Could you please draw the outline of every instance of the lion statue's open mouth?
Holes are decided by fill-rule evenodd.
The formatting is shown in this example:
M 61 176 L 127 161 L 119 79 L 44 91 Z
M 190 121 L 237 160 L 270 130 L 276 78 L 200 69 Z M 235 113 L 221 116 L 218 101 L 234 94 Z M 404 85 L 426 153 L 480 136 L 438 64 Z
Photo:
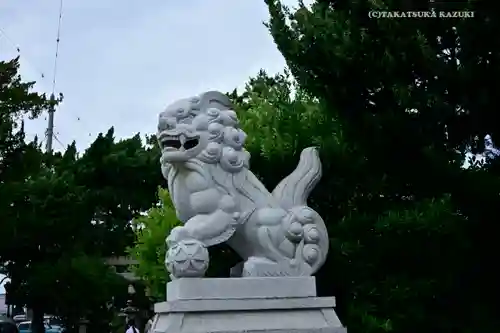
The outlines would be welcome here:
M 165 134 L 165 135 L 160 136 L 159 140 L 161 151 L 184 151 L 192 149 L 199 145 L 199 137 L 189 138 L 183 135 L 173 136 Z

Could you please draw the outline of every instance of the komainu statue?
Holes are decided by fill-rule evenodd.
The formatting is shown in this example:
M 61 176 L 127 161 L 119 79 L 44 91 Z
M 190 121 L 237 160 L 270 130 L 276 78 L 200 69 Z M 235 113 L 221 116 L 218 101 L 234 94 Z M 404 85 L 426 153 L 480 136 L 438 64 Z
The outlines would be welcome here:
M 161 162 L 162 175 L 168 180 L 168 187 L 178 217 L 184 224 L 173 229 L 166 240 L 167 245 L 166 266 L 172 278 L 189 277 L 202 277 L 208 266 L 208 252 L 206 248 L 226 241 L 244 261 L 232 270 L 234 276 L 297 276 L 312 275 L 325 261 L 329 244 L 327 232 L 324 222 L 317 212 L 307 206 L 308 196 L 321 177 L 321 163 L 316 148 L 303 149 L 296 169 L 278 184 L 271 194 L 249 169 L 250 154 L 244 148 L 246 134 L 239 126 L 239 121 L 228 97 L 220 92 L 210 91 L 195 97 L 180 100 L 167 107 L 159 116 L 158 139 L 162 153 Z

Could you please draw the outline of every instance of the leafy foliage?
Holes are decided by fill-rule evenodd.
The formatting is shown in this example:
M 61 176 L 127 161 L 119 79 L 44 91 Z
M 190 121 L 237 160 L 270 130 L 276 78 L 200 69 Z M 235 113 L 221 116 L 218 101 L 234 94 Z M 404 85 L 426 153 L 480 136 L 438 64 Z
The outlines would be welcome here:
M 100 134 L 81 157 L 76 156 L 76 150 L 74 144 L 69 147 L 65 154 L 55 162 L 63 171 L 74 173 L 76 183 L 86 188 L 86 203 L 92 216 L 94 233 L 93 246 L 101 250 L 103 256 L 124 255 L 127 247 L 133 243 L 133 232 L 130 227 L 132 219 L 140 213 L 148 209 L 155 200 L 155 190 L 162 180 L 158 166 L 158 149 L 146 146 L 142 141 L 139 135 L 115 142 L 114 129 L 110 128 L 105 135 Z
M 159 299 L 165 299 L 166 285 L 168 277 L 164 263 L 166 249 L 165 246 L 165 238 L 169 234 L 170 230 L 179 224 L 176 215 L 175 210 L 169 196 L 168 191 L 160 188 L 158 191 L 159 203 L 148 211 L 146 215 L 134 219 L 134 227 L 136 235 L 136 239 L 135 246 L 129 249 L 131 256 L 139 262 L 134 268 L 134 272 L 137 276 L 141 277 L 150 291 L 151 295 Z
M 328 263 L 318 277 L 321 292 L 338 296 L 338 313 L 352 332 L 450 332 L 495 331 L 498 322 L 493 314 L 494 302 L 484 295 L 498 289 L 492 281 L 499 276 L 487 261 L 497 260 L 497 250 L 490 235 L 495 234 L 494 207 L 498 205 L 498 176 L 492 169 L 461 168 L 466 147 L 476 145 L 476 138 L 497 130 L 494 87 L 484 79 L 498 71 L 499 44 L 475 40 L 472 33 L 497 31 L 498 27 L 483 1 L 432 4 L 443 10 L 475 9 L 478 20 L 374 20 L 368 18 L 368 10 L 426 10 L 432 5 L 426 1 L 407 3 L 392 1 L 316 1 L 310 8 L 300 5 L 294 10 L 285 9 L 277 0 L 267 0 L 271 18 L 268 26 L 292 73 L 302 88 L 325 105 L 324 112 L 335 119 L 343 134 L 342 144 L 349 148 L 355 163 L 348 163 L 332 150 L 328 152 L 331 162 L 326 161 L 325 180 L 332 185 L 327 191 L 323 187 L 313 195 L 318 209 L 327 219 L 332 245 Z M 331 183 L 330 177 L 342 178 L 341 182 Z
M 43 332 L 42 320 L 44 312 L 62 317 L 69 331 L 77 329 L 76 325 L 83 316 L 91 320 L 91 328 L 107 331 L 113 309 L 124 305 L 127 297 L 126 283 L 105 264 L 104 259 L 109 256 L 123 254 L 132 241 L 130 222 L 134 216 L 150 207 L 154 199 L 154 191 L 161 179 L 157 164 L 156 151 L 143 144 L 139 136 L 115 142 L 111 128 L 106 135 L 100 135 L 87 151 L 78 157 L 74 143 L 69 146 L 65 152 L 48 155 L 42 152 L 37 141 L 26 143 L 22 120 L 23 116 L 36 117 L 54 102 L 44 96 L 30 91 L 34 83 L 23 83 L 18 74 L 19 65 L 17 59 L 10 62 L 0 62 L 0 165 L 0 215 L 2 238 L 0 245 L 0 262 L 11 282 L 6 286 L 9 302 L 34 309 L 34 332 Z
M 47 97 L 31 92 L 34 82 L 22 82 L 20 77 L 17 73 L 19 68 L 18 58 L 8 62 L 0 62 L 0 196 L 2 200 L 0 204 L 0 217 L 2 232 L 8 236 L 12 235 L 14 228 L 15 215 L 10 213 L 11 202 L 2 198 L 9 198 L 11 194 L 18 195 L 19 184 L 24 182 L 27 174 L 38 170 L 41 159 L 38 153 L 36 141 L 30 144 L 25 143 L 24 124 L 21 118 L 26 115 L 32 117 L 38 116 L 41 112 L 49 107 L 50 103 Z M 5 255 L 9 253 L 6 242 L 0 242 L 0 260 L 5 262 Z

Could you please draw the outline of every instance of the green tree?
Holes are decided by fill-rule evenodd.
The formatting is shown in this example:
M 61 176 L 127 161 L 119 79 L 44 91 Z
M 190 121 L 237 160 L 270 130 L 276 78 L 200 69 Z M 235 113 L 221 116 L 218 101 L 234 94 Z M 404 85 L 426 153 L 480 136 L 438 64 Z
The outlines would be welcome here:
M 113 128 L 109 128 L 106 134 L 99 134 L 97 138 L 81 156 L 70 159 L 60 159 L 60 169 L 74 172 L 76 184 L 86 187 L 87 191 L 86 201 L 91 212 L 94 223 L 93 227 L 97 236 L 94 240 L 94 245 L 101 249 L 104 256 L 112 256 L 125 254 L 127 247 L 133 244 L 134 234 L 131 228 L 131 222 L 134 217 L 150 208 L 156 200 L 155 194 L 158 185 L 164 183 L 158 166 L 159 154 L 158 149 L 144 143 L 139 134 L 127 139 L 115 141 Z
M 86 199 L 88 191 L 85 187 L 76 184 L 74 175 L 66 171 L 62 172 L 53 168 L 46 167 L 27 178 L 18 192 L 10 194 L 9 199 L 12 205 L 12 213 L 16 215 L 16 228 L 12 238 L 9 254 L 5 256 L 7 269 L 11 282 L 6 288 L 14 297 L 16 303 L 24 305 L 33 310 L 33 319 L 35 326 L 42 320 L 45 313 L 55 314 L 64 318 L 68 329 L 76 325 L 81 318 L 107 304 L 119 284 L 113 271 L 105 265 L 101 248 L 94 246 L 93 240 L 96 235 L 92 223 L 92 211 L 88 206 Z M 92 288 L 96 293 L 89 293 L 87 288 Z
M 350 170 L 346 170 L 350 165 L 326 171 L 327 177 L 344 179 L 328 190 L 332 196 L 327 200 L 315 200 L 323 216 L 342 217 L 338 219 L 327 217 L 332 241 L 331 255 L 325 269 L 317 276 L 321 291 L 338 296 L 339 312 L 352 332 L 416 332 L 420 331 L 449 332 L 495 331 L 498 323 L 494 312 L 494 302 L 486 295 L 498 289 L 492 281 L 499 276 L 487 263 L 497 258 L 497 249 L 492 243 L 494 207 L 498 205 L 498 178 L 490 170 L 461 169 L 465 147 L 475 145 L 474 138 L 496 130 L 494 87 L 480 75 L 494 75 L 498 69 L 499 44 L 476 40 L 477 33 L 491 34 L 499 29 L 483 1 L 441 4 L 447 10 L 476 9 L 478 20 L 374 20 L 368 18 L 368 10 L 426 10 L 432 5 L 427 2 L 370 1 L 316 1 L 310 8 L 300 5 L 294 10 L 287 10 L 276 0 L 267 0 L 271 17 L 268 26 L 293 75 L 304 90 L 321 101 L 327 114 L 336 119 L 348 146 L 359 162 Z M 316 192 L 313 198 L 327 198 L 328 194 Z M 335 163 L 343 164 L 347 161 L 336 158 Z
M 0 198 L 0 217 L 2 234 L 12 235 L 15 227 L 15 216 L 9 215 L 11 204 L 8 199 L 11 193 L 17 193 L 21 185 L 32 172 L 36 172 L 39 168 L 41 157 L 36 141 L 32 143 L 26 143 L 23 117 L 35 118 L 50 106 L 50 101 L 43 95 L 31 91 L 35 82 L 23 82 L 18 74 L 19 62 L 17 58 L 8 62 L 0 61 Z M 9 254 L 9 242 L 0 242 L 0 262 L 5 262 L 5 256 Z
M 39 288 L 45 288 L 48 292 L 42 294 L 49 303 L 44 305 L 52 305 L 51 313 L 61 318 L 66 330 L 70 332 L 78 332 L 82 318 L 88 320 L 88 329 L 94 331 L 105 332 L 109 330 L 114 308 L 125 308 L 128 282 L 105 264 L 102 257 L 88 255 L 84 253 L 77 253 L 73 252 L 61 256 L 53 263 L 50 274 L 46 272 L 48 261 L 41 262 L 31 270 L 32 278 L 28 279 L 26 286 L 30 288 L 29 293 L 30 299 L 35 295 L 40 295 Z M 50 309 L 44 307 L 45 311 Z
M 74 275 L 88 280 L 87 285 L 95 284 L 95 290 L 103 289 L 108 291 L 89 296 L 87 288 L 81 288 L 86 284 L 79 284 L 79 288 L 67 289 L 67 297 L 54 300 L 57 307 L 55 313 L 69 319 L 68 324 L 74 326 L 76 318 L 85 317 L 90 321 L 90 328 L 109 327 L 113 309 L 124 307 L 127 300 L 127 289 L 124 281 L 103 265 L 103 259 L 110 256 L 119 256 L 125 254 L 127 247 L 131 245 L 133 232 L 131 226 L 132 219 L 150 207 L 155 198 L 154 191 L 161 180 L 160 172 L 157 167 L 157 149 L 148 148 L 142 141 L 139 135 L 123 140 L 115 141 L 113 127 L 105 134 L 100 134 L 82 155 L 78 156 L 74 143 L 69 146 L 64 154 L 56 154 L 50 157 L 50 162 L 53 167 L 52 171 L 61 176 L 71 175 L 71 182 L 65 181 L 72 186 L 67 193 L 75 193 L 79 189 L 83 189 L 81 196 L 77 201 L 82 211 L 80 215 L 82 228 L 80 232 L 74 232 L 74 242 L 72 249 L 69 243 L 66 251 L 74 251 L 72 255 L 78 259 L 82 252 L 88 261 L 88 276 L 82 276 L 80 271 L 76 271 Z M 69 313 L 62 311 L 72 299 L 82 298 L 81 307 L 70 307 L 73 311 Z M 61 216 L 74 219 L 69 224 L 74 225 L 76 221 L 69 212 L 58 211 Z M 78 249 L 76 244 L 81 244 L 82 249 Z M 46 260 L 42 265 L 49 264 Z
M 324 101 L 307 94 L 287 73 L 271 76 L 261 71 L 256 77 L 251 79 L 242 95 L 235 91 L 229 95 L 234 101 L 243 127 L 248 135 L 247 148 L 252 154 L 251 169 L 270 189 L 296 166 L 301 149 L 311 145 L 319 146 L 324 169 L 322 182 L 313 193 L 310 203 L 325 218 L 331 237 L 331 253 L 325 266 L 317 275 L 320 294 L 335 295 L 339 301 L 338 311 L 350 330 L 376 332 L 417 330 L 429 326 L 438 329 L 463 326 L 454 317 L 459 313 L 464 319 L 463 304 L 442 309 L 448 302 L 457 302 L 459 284 L 469 276 L 471 241 L 467 220 L 456 211 L 449 194 L 441 193 L 435 198 L 417 198 L 398 184 L 387 184 L 388 181 L 367 157 L 363 146 L 354 140 L 349 142 L 344 131 L 345 125 Z M 163 266 L 164 252 L 158 253 L 158 249 L 164 249 L 164 240 L 176 219 L 169 201 L 162 209 L 166 209 L 172 221 L 156 220 L 159 215 L 149 213 L 155 226 L 139 231 L 139 239 L 148 239 L 143 243 L 138 241 L 136 256 L 145 269 L 140 275 L 155 279 L 160 289 L 156 294 L 163 296 L 166 273 Z M 231 264 L 226 260 L 215 260 L 211 257 L 220 275 L 227 275 Z M 211 250 L 234 261 L 226 247 Z M 482 319 L 479 305 L 474 316 Z
M 135 219 L 133 223 L 136 236 L 135 246 L 129 249 L 130 255 L 139 262 L 133 269 L 135 274 L 143 280 L 153 297 L 161 300 L 165 300 L 166 284 L 168 277 L 164 263 L 166 249 L 165 246 L 165 238 L 169 234 L 170 230 L 179 224 L 175 211 L 169 196 L 168 191 L 160 188 L 158 191 L 159 202 L 148 211 L 146 215 L 141 216 Z
M 16 245 L 16 236 L 20 234 L 18 211 L 19 207 L 13 198 L 20 197 L 24 194 L 25 184 L 41 167 L 42 156 L 38 148 L 37 140 L 31 143 L 25 143 L 24 117 L 35 118 L 48 108 L 52 102 L 44 95 L 31 91 L 35 82 L 23 82 L 18 74 L 19 68 L 19 58 L 9 61 L 0 61 L 0 199 L 0 220 L 3 239 L 0 246 L 0 261 L 5 267 L 6 275 L 12 279 L 12 268 L 14 264 L 12 261 L 14 253 L 27 258 L 28 253 L 21 253 Z M 41 326 L 39 322 L 34 328 L 37 333 Z
M 103 262 L 106 256 L 123 254 L 131 242 L 133 234 L 129 224 L 132 218 L 149 207 L 154 200 L 154 191 L 161 179 L 154 150 L 146 148 L 139 136 L 115 142 L 112 129 L 105 135 L 100 135 L 87 151 L 79 156 L 73 143 L 62 153 L 47 155 L 42 152 L 37 141 L 29 143 L 25 141 L 22 119 L 24 115 L 35 117 L 54 103 L 41 95 L 30 91 L 34 83 L 23 83 L 18 74 L 19 65 L 17 59 L 10 62 L 0 62 L 0 198 L 0 219 L 3 240 L 0 244 L 0 261 L 11 282 L 6 286 L 10 302 L 33 309 L 33 327 L 35 332 L 43 332 L 43 313 L 55 314 L 63 318 L 68 329 L 76 329 L 75 325 L 83 316 L 92 319 L 91 325 L 95 328 L 107 320 L 112 306 L 123 306 L 127 296 L 126 284 Z

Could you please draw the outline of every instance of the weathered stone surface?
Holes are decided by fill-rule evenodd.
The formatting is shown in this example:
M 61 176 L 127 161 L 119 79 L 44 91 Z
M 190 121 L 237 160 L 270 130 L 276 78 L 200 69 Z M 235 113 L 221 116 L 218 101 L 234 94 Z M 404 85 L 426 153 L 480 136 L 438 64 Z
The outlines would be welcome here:
M 167 290 L 172 294 L 167 302 L 159 303 L 155 305 L 156 316 L 153 325 L 153 332 L 160 333 L 245 333 L 249 332 L 260 333 L 345 333 L 346 329 L 342 325 L 334 310 L 335 302 L 334 297 L 316 297 L 316 293 L 311 291 L 314 284 L 314 277 L 301 277 L 297 278 L 284 277 L 280 278 L 250 278 L 228 279 L 182 279 L 170 282 Z M 283 285 L 279 291 L 256 292 L 252 293 L 250 288 L 244 286 L 242 292 L 235 289 L 239 283 L 253 286 L 260 281 L 266 291 L 271 286 Z M 301 294 L 288 289 L 293 296 L 286 297 L 285 290 L 289 287 L 301 284 L 305 286 Z M 239 281 L 226 289 L 221 287 L 226 283 L 230 283 L 234 281 Z M 196 291 L 190 292 L 186 291 L 189 286 L 195 287 Z M 221 295 L 216 295 L 213 289 L 219 290 Z
M 167 302 L 182 300 L 219 300 L 248 299 L 277 298 L 291 298 L 312 297 L 316 296 L 316 287 L 314 277 L 306 276 L 308 277 L 270 278 L 263 277 L 253 278 L 223 278 L 213 279 L 203 278 L 179 279 L 172 281 L 167 284 Z

